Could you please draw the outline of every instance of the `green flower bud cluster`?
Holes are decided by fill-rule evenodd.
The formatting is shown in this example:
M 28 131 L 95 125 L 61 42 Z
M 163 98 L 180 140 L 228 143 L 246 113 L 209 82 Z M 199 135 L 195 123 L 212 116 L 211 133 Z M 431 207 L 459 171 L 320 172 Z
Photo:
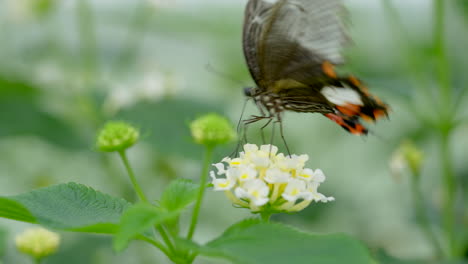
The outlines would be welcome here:
M 99 150 L 102 151 L 107 152 L 122 151 L 134 145 L 138 141 L 140 132 L 136 128 L 125 122 L 115 121 L 111 121 L 106 124 L 98 134 L 96 145 Z
M 16 236 L 15 240 L 17 249 L 21 252 L 25 254 L 29 255 L 35 259 L 41 259 L 45 257 L 53 254 L 57 251 L 60 241 L 60 236 L 56 233 L 50 231 L 40 227 L 38 228 L 34 228 L 28 229 L 22 233 Z
M 190 125 L 191 132 L 194 139 L 196 143 L 201 144 L 212 147 L 218 145 L 228 143 L 236 138 L 236 134 L 231 125 L 229 121 L 225 118 L 217 114 L 214 113 L 203 116 L 193 121 Z

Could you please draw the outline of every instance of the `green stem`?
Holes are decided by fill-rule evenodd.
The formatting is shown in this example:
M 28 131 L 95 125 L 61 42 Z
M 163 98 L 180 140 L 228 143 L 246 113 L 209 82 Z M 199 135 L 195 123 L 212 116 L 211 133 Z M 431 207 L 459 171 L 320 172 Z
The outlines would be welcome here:
M 144 241 L 151 244 L 162 251 L 164 254 L 170 258 L 174 257 L 173 256 L 171 252 L 165 247 L 164 246 L 164 245 L 157 241 L 146 237 L 144 236 L 140 236 L 139 235 L 138 240 Z
M 413 203 L 414 209 L 416 213 L 417 220 L 422 230 L 426 237 L 432 245 L 434 249 L 435 255 L 439 260 L 444 254 L 443 250 L 436 236 L 431 227 L 430 221 L 427 215 L 426 209 L 424 205 L 424 199 L 422 191 L 420 187 L 420 172 L 413 172 L 411 179 L 411 186 L 413 199 Z
M 123 162 L 131 181 L 134 188 L 137 194 L 141 201 L 145 202 L 149 202 L 148 201 L 142 190 L 139 185 L 136 179 L 134 172 L 129 163 L 125 150 L 123 150 L 118 152 Z
M 132 167 L 131 167 L 129 162 L 125 151 L 123 150 L 124 151 L 119 151 L 119 154 L 125 166 L 133 186 L 140 200 L 144 202 L 148 202 L 148 200 L 144 194 L 137 181 L 134 173 Z M 169 248 L 169 252 L 174 252 L 174 246 L 171 241 L 169 237 L 165 231 L 162 226 L 158 226 L 157 229 L 166 244 Z
M 439 110 L 440 112 L 440 153 L 442 162 L 444 190 L 443 215 L 443 223 L 448 249 L 447 254 L 449 258 L 453 258 L 457 257 L 457 243 L 455 235 L 455 224 L 456 212 L 455 208 L 456 196 L 456 180 L 453 168 L 451 154 L 450 142 L 453 125 L 454 116 L 452 88 L 450 82 L 449 65 L 446 53 L 445 32 L 445 0 L 434 0 L 435 23 L 434 26 L 434 50 L 437 61 L 437 73 L 440 91 L 441 102 Z
M 441 106 L 442 114 L 442 118 L 451 118 L 452 102 L 452 91 L 450 83 L 449 69 L 449 65 L 446 53 L 445 34 L 445 0 L 434 0 L 435 23 L 434 28 L 434 51 L 436 56 L 437 64 L 437 74 L 440 88 Z
M 166 232 L 162 226 L 157 226 L 156 228 L 160 234 L 162 238 L 168 247 L 171 252 L 175 252 L 175 248 L 169 237 Z
M 431 93 L 427 92 L 427 87 L 430 87 L 430 83 L 427 81 L 428 79 L 425 75 L 422 67 L 426 62 L 421 62 L 421 58 L 420 54 L 416 52 L 418 49 L 411 41 L 410 35 L 406 30 L 396 9 L 390 0 L 382 0 L 383 7 L 386 15 L 389 21 L 388 22 L 401 52 L 402 56 L 407 63 L 406 70 L 411 73 L 411 80 L 417 92 L 415 94 L 423 97 L 424 101 L 429 102 L 431 106 L 437 103 L 437 99 L 432 96 Z M 410 106 L 417 115 L 427 123 L 428 122 L 426 115 L 426 111 L 418 111 L 412 103 Z
M 42 259 L 44 258 L 35 258 L 34 261 L 35 264 L 41 264 L 42 263 Z
M 213 147 L 206 146 L 205 155 L 203 167 L 202 172 L 200 178 L 200 184 L 198 196 L 195 205 L 192 216 L 192 218 L 189 230 L 187 237 L 189 240 L 192 239 L 197 223 L 200 210 L 202 201 L 206 187 L 206 184 L 208 176 L 208 170 L 212 160 L 213 151 Z
M 455 208 L 456 186 L 456 182 L 455 175 L 453 169 L 451 157 L 450 144 L 450 133 L 443 133 L 441 136 L 440 153 L 442 162 L 444 189 L 443 217 L 443 221 L 445 234 L 448 245 L 448 255 L 451 259 L 457 256 L 457 247 L 455 235 L 455 218 L 456 212 Z
M 269 222 L 270 220 L 270 218 L 272 214 L 269 212 L 265 212 L 263 211 L 259 214 L 261 215 L 261 219 L 265 222 Z

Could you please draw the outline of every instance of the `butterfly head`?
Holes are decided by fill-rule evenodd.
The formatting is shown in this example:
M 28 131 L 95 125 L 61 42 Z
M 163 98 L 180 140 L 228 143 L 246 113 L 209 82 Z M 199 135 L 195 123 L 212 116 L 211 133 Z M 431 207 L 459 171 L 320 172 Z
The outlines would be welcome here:
M 255 93 L 256 93 L 256 89 L 253 87 L 245 87 L 244 90 L 244 95 L 247 97 L 254 97 Z

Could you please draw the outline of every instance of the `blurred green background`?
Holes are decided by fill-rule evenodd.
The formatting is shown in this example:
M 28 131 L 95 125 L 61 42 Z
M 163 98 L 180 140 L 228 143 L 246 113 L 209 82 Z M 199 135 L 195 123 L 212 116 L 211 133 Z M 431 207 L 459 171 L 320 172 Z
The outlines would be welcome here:
M 245 1 L 216 0 L 0 0 L 0 195 L 11 195 L 58 183 L 75 181 L 116 196 L 122 196 L 131 201 L 135 199 L 122 166 L 116 156 L 97 153 L 93 147 L 95 131 L 108 119 L 123 119 L 138 125 L 143 130 L 143 141 L 130 150 L 129 157 L 148 196 L 157 198 L 166 184 L 175 177 L 198 179 L 203 150 L 191 141 L 187 124 L 202 113 L 217 112 L 225 115 L 236 125 L 244 103 L 242 87 L 253 85 L 242 55 L 241 34 Z M 320 191 L 337 199 L 333 203 L 313 205 L 296 215 L 275 216 L 275 220 L 288 223 L 310 232 L 321 233 L 346 232 L 358 238 L 386 263 L 404 263 L 393 259 L 416 260 L 426 264 L 436 253 L 419 226 L 412 199 L 411 174 L 392 159 L 401 142 L 410 138 L 424 153 L 420 185 L 434 233 L 443 240 L 443 232 L 439 227 L 443 199 L 442 158 L 449 158 L 457 181 L 457 234 L 463 252 L 468 246 L 467 196 L 462 196 L 468 185 L 468 98 L 463 95 L 468 85 L 468 0 L 446 1 L 444 15 L 447 64 L 445 68 L 449 74 L 453 105 L 445 105 L 438 92 L 437 71 L 439 63 L 434 42 L 435 13 L 433 1 L 347 0 L 351 23 L 350 31 L 354 44 L 345 51 L 349 62 L 343 70 L 364 80 L 371 90 L 391 106 L 390 120 L 384 120 L 373 126 L 368 137 L 355 137 L 320 115 L 287 113 L 285 117 L 285 135 L 293 153 L 310 155 L 308 167 L 322 169 L 328 177 Z M 169 263 L 163 256 L 147 245 L 135 241 L 126 252 L 117 255 L 112 251 L 110 237 L 81 234 L 62 233 L 63 241 L 58 254 L 44 263 Z M 214 238 L 230 225 L 250 215 L 247 211 L 233 208 L 222 193 L 207 192 L 199 226 L 195 238 L 201 242 Z M 14 236 L 29 225 L 0 219 L 1 230 L 7 230 L 6 242 L 0 242 L 4 263 L 30 263 L 14 249 Z M 441 153 L 437 130 L 433 125 L 443 107 L 452 109 L 457 126 L 450 134 L 449 157 Z M 261 144 L 258 129 L 249 128 L 249 142 Z M 235 145 L 217 149 L 217 159 L 230 155 Z M 215 260 L 199 259 L 197 263 L 220 263 Z M 254 105 L 248 105 L 247 114 L 255 113 Z M 274 144 L 283 145 L 277 138 Z

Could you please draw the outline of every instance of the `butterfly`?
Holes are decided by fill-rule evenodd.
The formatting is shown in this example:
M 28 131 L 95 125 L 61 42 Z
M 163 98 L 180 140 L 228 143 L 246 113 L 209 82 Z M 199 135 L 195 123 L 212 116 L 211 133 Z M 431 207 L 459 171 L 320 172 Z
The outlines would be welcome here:
M 257 86 L 253 88 L 245 88 L 244 92 L 247 97 L 252 98 L 260 110 L 261 115 L 253 116 L 245 121 L 246 125 L 263 119 L 276 120 L 281 123 L 281 114 L 285 111 L 290 111 L 308 113 L 319 113 L 336 123 L 350 133 L 358 135 L 366 135 L 369 131 L 360 121 L 374 121 L 382 117 L 388 116 L 388 106 L 376 97 L 370 94 L 368 90 L 359 79 L 353 76 L 339 76 L 335 71 L 335 67 L 344 63 L 344 58 L 340 52 L 346 44 L 350 42 L 343 19 L 345 11 L 340 0 L 249 0 L 245 10 L 245 17 L 243 29 L 243 50 L 250 73 Z

